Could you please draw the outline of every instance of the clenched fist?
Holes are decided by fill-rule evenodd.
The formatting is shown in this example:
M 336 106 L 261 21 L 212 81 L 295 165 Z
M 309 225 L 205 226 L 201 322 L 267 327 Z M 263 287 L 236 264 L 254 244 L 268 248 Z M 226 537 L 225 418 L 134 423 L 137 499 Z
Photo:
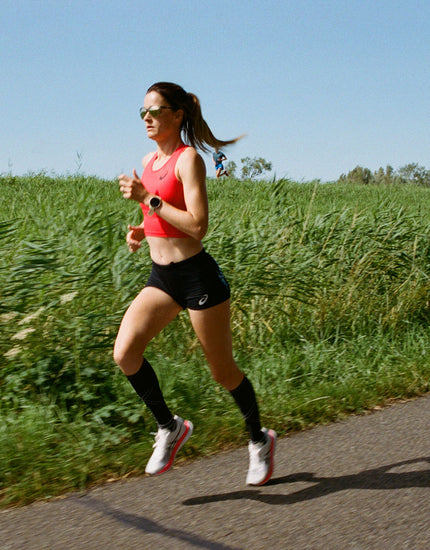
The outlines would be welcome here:
M 133 176 L 129 176 L 122 174 L 118 177 L 120 190 L 126 200 L 127 199 L 136 201 L 140 203 L 145 203 L 149 201 L 150 195 L 146 189 L 143 185 L 135 169 L 133 169 Z

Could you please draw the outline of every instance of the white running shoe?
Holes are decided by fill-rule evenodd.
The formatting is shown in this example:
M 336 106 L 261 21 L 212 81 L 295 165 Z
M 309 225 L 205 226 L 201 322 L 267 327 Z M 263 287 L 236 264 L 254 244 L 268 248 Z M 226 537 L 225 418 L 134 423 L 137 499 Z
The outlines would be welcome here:
M 154 450 L 145 468 L 145 472 L 149 474 L 160 474 L 168 471 L 171 467 L 178 451 L 189 438 L 193 431 L 193 424 L 189 421 L 181 418 L 175 415 L 174 417 L 177 423 L 176 429 L 172 432 L 166 429 L 159 428 L 155 437 Z
M 277 436 L 275 431 L 267 428 L 262 428 L 262 432 L 266 435 L 266 442 L 249 442 L 249 468 L 246 480 L 246 485 L 263 485 L 269 480 L 273 473 L 274 467 L 274 456 Z

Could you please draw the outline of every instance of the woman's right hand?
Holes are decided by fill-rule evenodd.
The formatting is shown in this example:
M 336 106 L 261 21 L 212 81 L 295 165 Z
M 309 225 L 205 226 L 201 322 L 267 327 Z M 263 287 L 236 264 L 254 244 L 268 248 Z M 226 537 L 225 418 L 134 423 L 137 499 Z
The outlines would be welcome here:
M 124 174 L 118 175 L 119 185 L 120 191 L 125 199 L 133 200 L 147 205 L 149 201 L 150 195 L 146 189 L 143 185 L 135 169 L 133 169 L 133 176 L 128 176 Z
M 143 225 L 135 226 L 128 225 L 128 232 L 126 236 L 126 242 L 130 251 L 133 252 L 137 251 L 141 246 L 141 242 L 145 237 L 144 229 Z

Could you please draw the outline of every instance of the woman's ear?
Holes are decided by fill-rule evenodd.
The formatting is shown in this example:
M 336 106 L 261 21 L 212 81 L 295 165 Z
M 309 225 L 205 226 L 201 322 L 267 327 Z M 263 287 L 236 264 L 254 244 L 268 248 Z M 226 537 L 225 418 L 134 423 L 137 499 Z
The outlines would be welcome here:
M 183 125 L 182 124 L 184 117 L 184 111 L 183 109 L 179 109 L 176 111 L 174 111 L 175 119 L 176 120 L 179 122 L 179 125 Z

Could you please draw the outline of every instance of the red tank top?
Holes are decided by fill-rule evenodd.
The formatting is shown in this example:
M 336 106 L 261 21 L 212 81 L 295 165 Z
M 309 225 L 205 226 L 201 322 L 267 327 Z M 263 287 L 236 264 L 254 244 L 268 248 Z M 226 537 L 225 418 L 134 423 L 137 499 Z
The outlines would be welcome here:
M 163 166 L 157 170 L 153 169 L 153 165 L 158 156 L 156 152 L 146 166 L 142 175 L 141 181 L 149 193 L 159 196 L 164 201 L 177 208 L 185 211 L 186 208 L 182 183 L 176 178 L 175 173 L 176 162 L 181 154 L 188 146 L 180 146 L 173 154 Z M 157 215 L 156 210 L 152 216 L 147 216 L 149 209 L 145 204 L 140 203 L 144 217 L 144 230 L 146 236 L 184 238 L 189 238 L 190 236 L 176 228 Z

